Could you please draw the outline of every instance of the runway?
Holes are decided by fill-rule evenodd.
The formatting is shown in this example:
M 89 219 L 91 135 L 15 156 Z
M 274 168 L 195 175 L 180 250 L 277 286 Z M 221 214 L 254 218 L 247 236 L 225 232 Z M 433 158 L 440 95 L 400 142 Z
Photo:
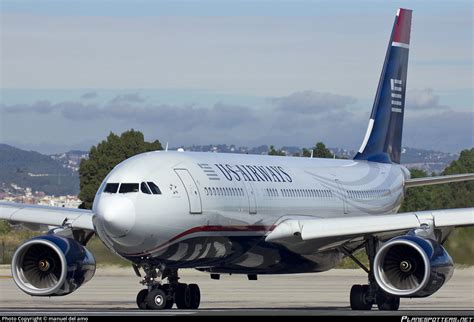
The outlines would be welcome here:
M 139 311 L 136 307 L 135 300 L 136 294 L 142 287 L 131 268 L 99 267 L 93 279 L 74 293 L 63 297 L 40 298 L 27 295 L 20 291 L 10 277 L 9 268 L 1 267 L 0 275 L 0 315 L 63 315 L 67 314 L 78 315 L 192 315 L 196 314 L 215 315 L 332 315 L 376 314 L 390 315 L 394 312 L 380 312 L 375 309 L 369 312 L 352 312 L 349 307 L 349 291 L 352 285 L 366 283 L 366 274 L 361 270 L 337 270 L 316 274 L 307 274 L 260 276 L 257 281 L 249 281 L 246 276 L 236 275 L 223 275 L 220 280 L 211 280 L 208 274 L 192 270 L 184 270 L 180 272 L 182 283 L 197 283 L 201 289 L 201 305 L 199 311 L 183 311 L 174 309 L 169 311 Z M 439 291 L 429 298 L 402 299 L 399 314 L 406 315 L 474 315 L 474 268 L 456 269 L 453 278 Z

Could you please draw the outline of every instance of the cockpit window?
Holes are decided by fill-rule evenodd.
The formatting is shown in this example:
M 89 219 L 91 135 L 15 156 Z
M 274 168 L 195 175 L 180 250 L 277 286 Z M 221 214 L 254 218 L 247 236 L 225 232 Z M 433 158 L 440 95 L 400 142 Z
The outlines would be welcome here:
M 161 192 L 157 185 L 155 183 L 151 182 L 147 182 L 148 185 L 153 194 L 161 194 Z
M 142 194 L 143 193 L 148 194 L 152 194 L 150 190 L 145 182 L 142 182 L 140 186 Z
M 120 186 L 119 194 L 120 193 L 127 193 L 138 192 L 139 190 L 139 184 L 137 183 L 122 183 Z
M 108 193 L 116 193 L 118 189 L 119 185 L 119 183 L 107 183 L 103 192 Z

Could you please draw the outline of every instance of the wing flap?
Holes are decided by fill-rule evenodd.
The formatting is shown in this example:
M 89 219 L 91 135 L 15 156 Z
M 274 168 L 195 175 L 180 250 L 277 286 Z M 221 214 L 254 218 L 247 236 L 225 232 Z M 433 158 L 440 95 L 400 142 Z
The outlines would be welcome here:
M 53 207 L 45 206 L 20 204 L 16 203 L 10 203 L 0 202 L 0 219 L 6 220 L 10 222 L 15 222 L 31 224 L 58 226 L 68 225 L 73 228 L 94 231 L 94 228 L 92 222 L 93 211 L 70 208 Z

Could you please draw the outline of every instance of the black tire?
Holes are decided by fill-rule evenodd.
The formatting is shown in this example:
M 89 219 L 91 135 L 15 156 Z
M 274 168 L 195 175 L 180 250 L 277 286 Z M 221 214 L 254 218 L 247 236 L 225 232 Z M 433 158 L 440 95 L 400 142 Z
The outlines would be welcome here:
M 173 307 L 174 303 L 174 299 L 171 295 L 170 297 L 170 285 L 168 284 L 164 284 L 159 287 L 166 293 L 167 297 L 167 303 L 166 301 L 165 309 L 170 309 Z
M 178 309 L 190 309 L 191 307 L 191 294 L 190 289 L 187 284 L 183 284 L 179 283 L 177 287 L 175 293 L 175 298 L 174 298 L 176 305 Z
M 381 292 L 376 294 L 376 302 L 377 306 L 380 311 L 396 311 L 399 309 L 400 303 L 400 297 L 394 296 Z
M 168 301 L 167 299 L 167 295 L 165 291 L 159 288 L 152 290 L 148 295 L 146 299 L 146 302 L 149 309 L 156 310 L 161 310 L 166 308 L 166 305 Z
M 139 309 L 146 310 L 147 308 L 146 299 L 148 294 L 148 290 L 147 289 L 143 289 L 137 294 L 136 301 L 137 305 Z
M 201 298 L 200 290 L 198 285 L 196 284 L 189 284 L 190 293 L 191 297 L 190 309 L 196 310 L 199 307 Z
M 368 285 L 353 285 L 350 292 L 350 305 L 352 310 L 370 310 L 372 307 L 373 303 L 369 301 L 366 300 L 366 296 L 368 292 L 369 288 Z

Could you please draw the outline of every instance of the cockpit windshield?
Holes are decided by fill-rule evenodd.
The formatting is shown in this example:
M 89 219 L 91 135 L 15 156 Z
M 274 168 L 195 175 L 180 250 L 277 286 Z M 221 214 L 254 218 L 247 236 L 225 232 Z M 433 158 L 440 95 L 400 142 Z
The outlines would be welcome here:
M 138 183 L 122 183 L 120 186 L 119 193 L 128 193 L 137 192 L 139 191 L 139 187 Z
M 149 187 L 153 193 L 154 194 L 161 194 L 161 192 L 158 186 L 153 182 L 147 182 L 147 183 Z
M 142 182 L 140 186 L 142 192 L 146 194 L 161 194 L 161 192 L 157 185 L 153 182 Z
M 141 191 L 142 193 L 151 195 L 152 194 L 156 195 L 161 194 L 161 191 L 157 185 L 153 182 L 141 182 L 140 184 L 136 183 L 107 183 L 104 188 L 103 192 L 108 193 L 132 193 Z
M 142 182 L 140 186 L 142 194 L 143 193 L 148 194 L 152 194 L 152 193 L 149 188 L 147 184 L 144 182 Z
M 119 185 L 119 183 L 107 183 L 103 191 L 103 192 L 108 193 L 116 193 L 118 189 Z

